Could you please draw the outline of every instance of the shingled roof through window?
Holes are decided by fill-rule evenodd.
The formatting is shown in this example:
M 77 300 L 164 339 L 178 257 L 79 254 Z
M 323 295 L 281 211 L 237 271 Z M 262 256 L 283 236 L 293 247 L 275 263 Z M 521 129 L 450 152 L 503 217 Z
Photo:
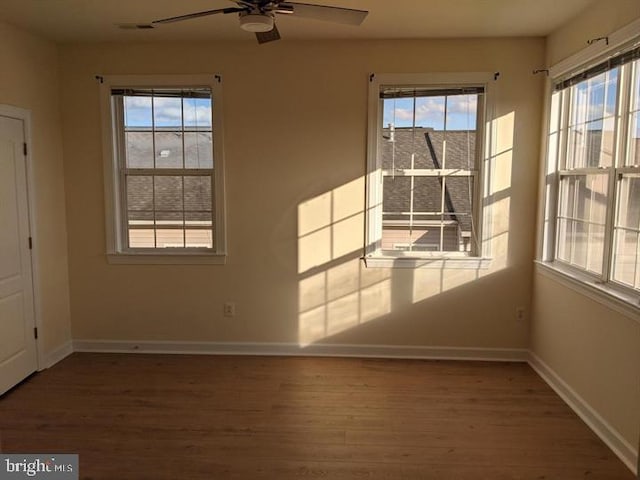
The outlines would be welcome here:
M 381 143 L 382 164 L 383 170 L 394 171 L 400 174 L 400 170 L 415 169 L 452 169 L 475 170 L 475 146 L 476 132 L 464 130 L 450 131 L 438 131 L 431 128 L 419 128 L 395 128 L 393 135 L 389 128 L 382 129 L 383 139 Z M 472 208 L 473 186 L 468 177 L 448 177 L 445 181 L 445 211 L 453 214 L 444 218 L 457 220 L 463 232 L 470 232 L 472 227 Z M 443 178 L 433 177 L 415 177 L 413 195 L 414 211 L 440 211 Z M 383 189 L 383 211 L 388 212 L 405 212 L 409 210 L 410 193 L 410 178 L 398 175 L 394 178 L 386 177 Z M 443 147 L 446 139 L 446 157 L 443 153 Z M 431 216 L 435 220 L 439 220 L 441 216 Z M 387 219 L 396 218 L 388 215 Z

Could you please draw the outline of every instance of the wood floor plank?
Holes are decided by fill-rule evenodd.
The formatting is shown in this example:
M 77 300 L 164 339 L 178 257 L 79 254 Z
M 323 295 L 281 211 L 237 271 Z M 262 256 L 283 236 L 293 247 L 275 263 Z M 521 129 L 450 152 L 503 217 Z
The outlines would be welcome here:
M 50 369 L 41 372 L 0 398 L 0 450 L 4 452 L 64 452 L 80 454 L 82 479 L 202 479 L 421 479 L 448 480 L 484 479 L 633 480 L 633 475 L 526 364 L 508 363 L 359 359 L 209 356 L 74 354 Z

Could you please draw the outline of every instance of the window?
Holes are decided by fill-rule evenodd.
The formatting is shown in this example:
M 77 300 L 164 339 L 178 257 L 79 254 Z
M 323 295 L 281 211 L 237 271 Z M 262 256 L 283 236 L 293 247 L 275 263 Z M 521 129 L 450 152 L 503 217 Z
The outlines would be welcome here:
M 584 279 L 625 294 L 640 293 L 640 80 L 640 48 L 636 47 L 586 69 L 576 75 L 554 81 L 550 107 L 547 149 L 547 186 L 543 260 Z
M 108 149 L 106 153 L 107 202 L 110 209 L 108 217 L 108 243 L 110 258 L 116 261 L 129 261 L 136 257 L 155 262 L 172 257 L 174 263 L 216 262 L 225 252 L 224 228 L 222 140 L 220 118 L 220 84 L 214 77 L 184 78 L 155 77 L 151 78 L 117 77 L 103 79 L 103 101 Z
M 432 74 L 428 75 L 373 75 L 370 87 L 369 121 L 367 258 L 389 258 L 395 261 L 410 258 L 466 258 L 480 255 L 478 202 L 480 181 L 479 170 L 482 148 L 486 88 L 490 77 L 483 74 L 460 75 Z

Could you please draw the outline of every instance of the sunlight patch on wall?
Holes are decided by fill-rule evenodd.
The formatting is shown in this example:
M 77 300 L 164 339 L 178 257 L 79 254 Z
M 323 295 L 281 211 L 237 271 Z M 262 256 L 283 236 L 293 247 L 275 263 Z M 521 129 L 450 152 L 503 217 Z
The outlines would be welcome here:
M 391 309 L 391 285 L 389 269 L 366 269 L 359 258 L 352 258 L 301 280 L 299 284 L 299 344 L 305 345 L 364 323 L 389 313 Z
M 363 247 L 364 223 L 364 213 L 362 209 L 364 194 L 364 180 L 359 178 L 328 192 L 301 203 L 298 207 L 298 273 L 302 273 L 353 252 L 361 251 Z
M 511 193 L 515 120 L 515 113 L 511 112 L 490 122 L 488 138 L 491 155 L 485 161 L 485 190 L 483 202 L 485 213 L 485 219 L 483 235 L 484 249 L 492 259 L 491 269 L 481 272 L 481 276 L 487 275 L 497 270 L 505 268 L 508 264 Z

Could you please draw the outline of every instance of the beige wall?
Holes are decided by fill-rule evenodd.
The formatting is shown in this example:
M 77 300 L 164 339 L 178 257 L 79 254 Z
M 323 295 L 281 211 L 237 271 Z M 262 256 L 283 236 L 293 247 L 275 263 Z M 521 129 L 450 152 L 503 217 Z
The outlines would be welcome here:
M 636 0 L 596 0 L 583 12 L 567 24 L 557 30 L 547 37 L 547 55 L 548 65 L 553 65 L 561 60 L 586 47 L 589 40 L 605 36 L 626 25 L 640 16 L 640 2 Z
M 37 278 L 40 301 L 37 305 L 42 322 L 42 351 L 47 355 L 70 340 L 70 317 L 65 203 L 58 83 L 58 51 L 55 45 L 16 28 L 0 22 L 0 57 L 2 72 L 0 76 L 0 104 L 8 104 L 30 110 L 32 114 L 32 142 L 33 177 L 35 185 L 35 214 L 37 231 L 35 237 Z
M 632 449 L 638 449 L 640 425 L 640 319 L 631 319 L 594 301 L 538 273 L 534 278 L 533 309 L 531 340 L 531 349 L 629 443 Z M 589 38 L 606 35 L 640 17 L 640 3 L 636 0 L 602 0 L 594 3 L 592 8 L 548 38 L 547 51 L 550 64 L 567 57 L 583 48 Z
M 530 73 L 544 61 L 543 39 L 468 40 L 357 42 L 286 42 L 259 46 L 251 42 L 154 45 L 82 45 L 61 47 L 62 94 L 73 329 L 74 339 L 152 340 L 374 344 L 527 348 L 529 321 L 515 321 L 516 307 L 530 307 L 537 168 L 542 80 Z M 499 154 L 492 158 L 492 186 L 485 203 L 491 206 L 485 237 L 494 258 L 490 270 L 457 270 L 363 269 L 359 261 L 363 241 L 367 82 L 369 72 L 443 72 L 448 71 L 500 71 L 493 110 L 494 144 Z M 229 258 L 226 266 L 108 265 L 105 256 L 104 209 L 100 120 L 96 74 L 202 73 L 219 71 L 224 79 L 226 169 Z M 228 299 L 237 303 L 237 318 L 222 317 L 222 303 Z

